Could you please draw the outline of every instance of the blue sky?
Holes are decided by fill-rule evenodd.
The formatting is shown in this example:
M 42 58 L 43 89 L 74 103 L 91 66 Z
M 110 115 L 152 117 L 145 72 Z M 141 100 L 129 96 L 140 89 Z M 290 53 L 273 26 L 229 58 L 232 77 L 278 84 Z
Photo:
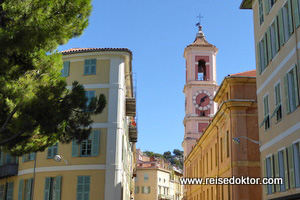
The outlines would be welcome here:
M 137 104 L 139 137 L 137 147 L 146 150 L 162 153 L 169 150 L 180 149 L 184 134 L 183 119 L 185 113 L 183 87 L 185 83 L 185 60 L 183 56 L 184 48 L 194 41 L 197 30 L 195 25 L 198 21 L 197 17 L 200 13 L 204 16 L 202 20 L 203 30 L 208 41 L 219 49 L 217 60 L 217 72 L 218 84 L 229 74 L 255 69 L 255 61 L 252 10 L 240 10 L 239 6 L 242 0 L 231 0 L 225 1 L 213 0 L 107 0 L 93 0 L 93 13 L 90 18 L 90 24 L 81 37 L 70 40 L 66 45 L 59 47 L 59 51 L 77 47 L 120 47 L 129 48 L 133 53 L 133 70 L 137 78 Z

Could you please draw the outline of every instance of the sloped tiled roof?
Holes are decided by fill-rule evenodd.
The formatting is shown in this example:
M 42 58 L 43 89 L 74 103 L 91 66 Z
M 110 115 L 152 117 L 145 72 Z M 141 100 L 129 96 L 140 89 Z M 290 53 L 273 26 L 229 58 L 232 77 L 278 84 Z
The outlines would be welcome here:
M 251 71 L 247 71 L 233 74 L 229 74 L 229 76 L 245 76 L 252 77 L 256 77 L 256 70 L 249 70 Z
M 199 26 L 199 32 L 197 34 L 195 39 L 193 43 L 187 46 L 188 47 L 192 46 L 205 47 L 214 47 L 214 48 L 216 47 L 208 42 L 207 41 L 203 32 L 202 31 L 202 26 Z
M 65 55 L 68 54 L 80 53 L 89 52 L 107 51 L 126 51 L 131 54 L 132 53 L 129 49 L 125 48 L 73 48 L 60 52 Z

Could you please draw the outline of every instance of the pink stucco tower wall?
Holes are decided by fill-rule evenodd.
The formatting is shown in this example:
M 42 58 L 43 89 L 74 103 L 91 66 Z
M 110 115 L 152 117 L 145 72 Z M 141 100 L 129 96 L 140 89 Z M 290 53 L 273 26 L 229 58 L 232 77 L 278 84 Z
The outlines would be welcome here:
M 185 95 L 185 115 L 183 123 L 185 127 L 184 142 L 183 140 L 182 146 L 184 150 L 184 157 L 186 158 L 195 144 L 197 139 L 201 138 L 203 130 L 207 127 L 210 120 L 214 115 L 217 109 L 217 104 L 213 102 L 213 98 L 218 88 L 216 78 L 216 57 L 218 50 L 215 46 L 207 42 L 206 40 L 201 26 L 199 26 L 199 30 L 193 43 L 187 46 L 184 51 L 184 56 L 186 60 L 186 83 L 183 91 Z

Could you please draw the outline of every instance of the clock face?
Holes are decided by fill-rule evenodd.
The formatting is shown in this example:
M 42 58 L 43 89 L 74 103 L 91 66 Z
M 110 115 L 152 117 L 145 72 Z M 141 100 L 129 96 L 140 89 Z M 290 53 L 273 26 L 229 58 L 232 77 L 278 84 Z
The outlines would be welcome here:
M 204 90 L 198 90 L 193 96 L 193 104 L 198 110 L 202 110 L 203 111 L 207 110 L 212 107 L 213 101 L 213 97 L 208 91 Z

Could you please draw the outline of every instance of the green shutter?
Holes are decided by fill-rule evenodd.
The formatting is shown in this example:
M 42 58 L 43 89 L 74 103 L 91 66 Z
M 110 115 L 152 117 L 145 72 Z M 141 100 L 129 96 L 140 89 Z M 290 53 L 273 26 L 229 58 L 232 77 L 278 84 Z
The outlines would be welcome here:
M 278 154 L 277 152 L 274 156 L 275 164 L 275 178 L 279 178 L 279 163 L 278 158 Z M 276 190 L 277 192 L 280 191 L 280 184 L 277 184 L 276 186 Z
M 275 19 L 275 28 L 274 32 L 275 40 L 275 44 L 276 54 L 278 52 L 280 48 L 279 44 L 279 40 L 278 33 L 279 35 L 278 22 L 278 16 L 276 16 Z
M 65 61 L 63 64 L 62 76 L 65 77 L 69 76 L 69 71 L 70 61 Z
M 291 188 L 295 188 L 295 180 L 294 165 L 294 160 L 293 149 L 293 145 L 292 145 L 288 147 L 288 158 L 289 172 L 289 176 L 290 184 Z
M 13 200 L 13 195 L 14 183 L 13 182 L 9 182 L 7 185 L 8 189 L 7 187 L 7 191 L 6 200 Z
M 273 160 L 273 156 L 274 155 L 270 156 L 270 162 L 271 174 L 271 178 L 274 178 L 274 166 L 273 162 L 274 158 Z M 272 184 L 272 193 L 276 192 L 275 191 L 275 186 L 276 185 Z
M 267 32 L 264 37 L 264 59 L 265 63 L 263 64 L 265 64 L 265 68 L 266 68 L 268 64 L 268 60 L 267 47 Z
M 45 179 L 44 192 L 44 200 L 50 200 L 50 192 L 51 178 L 50 177 L 46 177 Z
M 282 7 L 279 11 L 278 15 L 279 31 L 280 46 L 284 45 L 285 41 L 284 34 L 283 19 L 283 13 L 282 15 L 283 10 Z
M 32 194 L 32 190 L 33 178 L 29 179 L 26 181 L 26 195 L 25 193 L 26 197 L 27 200 L 31 200 Z
M 61 198 L 61 188 L 62 176 L 57 176 L 55 179 L 55 200 L 60 200 Z
M 26 154 L 22 156 L 22 162 L 26 162 Z
M 288 83 L 288 76 L 289 75 L 285 74 L 284 79 L 284 87 L 285 99 L 286 109 L 286 113 L 289 113 L 290 111 L 290 105 L 289 98 Z
M 72 143 L 72 157 L 78 157 L 78 145 L 77 141 L 73 140 Z
M 268 54 L 268 61 L 270 62 L 272 60 L 272 56 L 271 43 L 271 39 L 270 34 L 271 36 L 270 31 L 270 26 L 267 30 L 267 46 L 268 50 L 267 48 Z
M 289 183 L 288 170 L 288 166 L 287 153 L 287 149 L 284 149 L 283 152 L 284 166 L 284 170 L 285 184 L 284 182 L 285 186 L 285 189 L 288 190 L 289 188 Z
M 96 74 L 96 59 L 91 59 L 90 73 L 92 74 Z
M 257 51 L 256 49 L 257 53 L 257 62 L 258 60 L 257 67 L 258 71 L 259 69 L 259 74 L 263 73 L 262 72 L 262 67 L 260 61 L 261 63 L 260 59 L 261 61 L 260 54 L 260 42 L 258 42 L 257 47 Z
M 93 131 L 92 146 L 92 156 L 98 156 L 99 154 L 100 138 L 100 130 L 95 130 Z
M 5 185 L 0 185 L 0 200 L 4 200 L 5 190 Z
M 48 147 L 47 156 L 47 158 L 53 158 L 53 147 Z
M 264 11 L 266 14 L 266 16 L 269 12 L 269 0 L 264 0 Z
M 19 182 L 18 196 L 18 200 L 22 200 L 23 198 L 23 189 L 24 181 L 22 178 Z
M 263 177 L 267 178 L 267 172 L 266 159 L 264 159 L 264 167 L 263 165 L 264 172 Z M 266 184 L 263 185 L 264 187 L 265 194 L 268 194 L 268 185 Z
M 294 87 L 295 85 L 294 89 L 295 93 L 295 97 L 296 103 L 295 101 L 296 107 L 299 105 L 299 94 L 298 90 L 299 92 L 298 87 L 297 73 L 298 69 L 297 71 L 297 66 L 296 64 L 293 68 L 293 72 L 294 78 L 293 76 L 294 80 Z
M 293 0 L 288 0 L 288 16 L 289 14 L 288 18 L 289 22 L 289 28 L 288 26 L 289 30 L 289 36 L 293 34 L 292 33 L 294 32 L 293 22 L 293 18 L 292 15 L 293 17 L 292 7 L 292 3 L 291 1 Z
M 295 21 L 294 20 L 296 28 L 300 25 L 299 20 L 299 16 L 300 18 L 299 13 L 298 0 L 293 0 L 294 15 L 294 19 Z

